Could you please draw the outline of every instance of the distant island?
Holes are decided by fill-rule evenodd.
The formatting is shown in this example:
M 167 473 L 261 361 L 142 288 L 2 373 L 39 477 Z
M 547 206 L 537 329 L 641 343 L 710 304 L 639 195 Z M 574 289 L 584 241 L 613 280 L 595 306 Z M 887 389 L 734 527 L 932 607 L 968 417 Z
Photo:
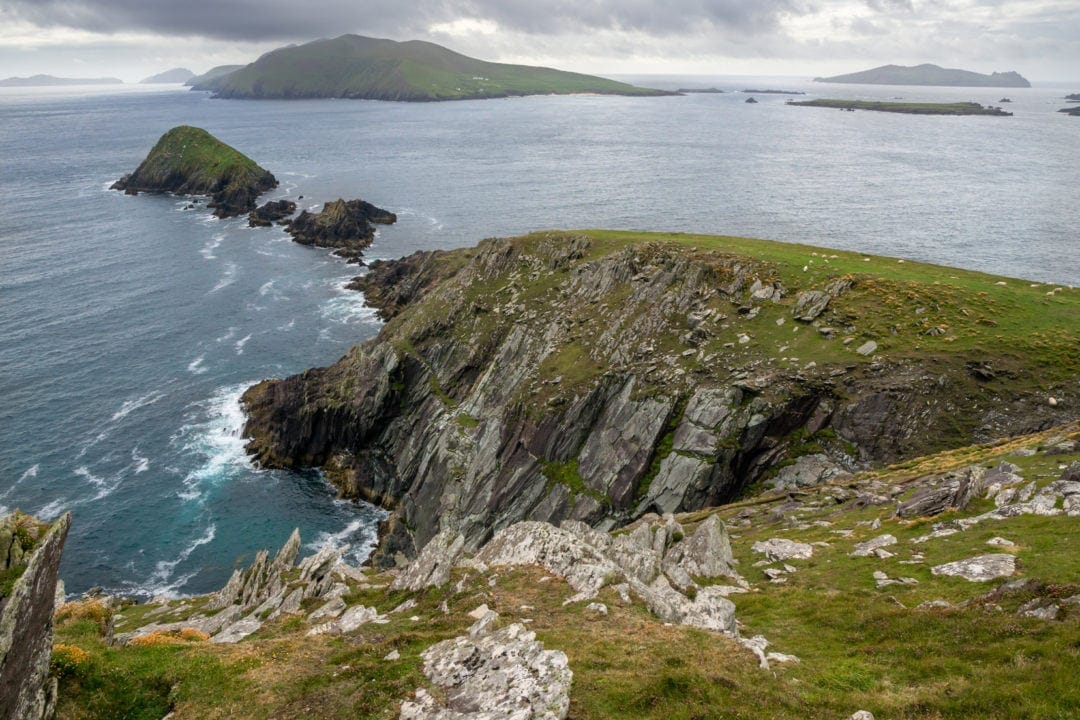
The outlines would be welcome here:
M 930 63 L 916 66 L 887 65 L 860 72 L 824 78 L 814 78 L 815 82 L 845 83 L 858 84 L 975 87 L 1031 87 L 1030 82 L 1014 71 L 1000 73 L 996 72 L 987 75 L 965 70 L 944 68 Z
M 347 98 L 395 101 L 440 101 L 551 94 L 601 94 L 639 96 L 675 95 L 670 91 L 643 88 L 603 78 L 548 68 L 487 62 L 465 56 L 433 43 L 418 41 L 399 42 L 350 34 L 271 51 L 243 68 L 193 85 L 194 89 L 212 91 L 215 97 L 257 99 Z
M 191 86 L 196 89 L 203 89 L 195 87 L 211 80 L 217 79 L 244 67 L 244 65 L 221 65 L 210 69 L 205 73 L 191 78 L 183 83 L 187 86 Z
M 806 95 L 806 93 L 801 91 L 769 89 L 745 89 L 740 92 L 751 94 L 767 94 L 790 95 Z
M 1070 107 L 1060 109 L 1059 112 L 1064 113 L 1068 115 L 1076 117 L 1080 117 L 1080 105 L 1076 106 Z
M 121 178 L 111 188 L 133 195 L 143 192 L 155 194 L 170 193 L 181 195 L 205 195 L 211 198 L 209 205 L 218 217 L 228 217 L 248 213 L 255 209 L 255 200 L 260 194 L 277 186 L 278 182 L 274 176 L 241 152 L 217 139 L 204 129 L 188 126 L 178 126 L 165 133 L 134 172 Z
M 708 88 L 679 88 L 676 92 L 680 94 L 722 94 L 727 92 L 727 91 L 713 87 Z
M 123 81 L 117 78 L 106 77 L 102 78 L 64 78 L 48 75 L 41 74 L 28 77 L 10 77 L 6 79 L 0 80 L 0 87 L 32 87 L 55 86 L 123 84 Z
M 922 103 L 867 101 L 832 99 L 816 99 L 804 101 L 788 101 L 787 105 L 813 107 L 820 107 L 852 111 L 857 110 L 865 110 L 909 114 L 936 115 L 978 115 L 1011 116 L 1013 114 L 998 107 L 988 107 L 972 102 L 940 103 Z
M 192 71 L 185 68 L 175 68 L 146 78 L 140 81 L 141 84 L 164 84 L 168 83 L 183 84 L 197 76 Z
M 1080 102 L 1080 93 L 1066 95 L 1064 99 L 1068 101 L 1075 102 Z

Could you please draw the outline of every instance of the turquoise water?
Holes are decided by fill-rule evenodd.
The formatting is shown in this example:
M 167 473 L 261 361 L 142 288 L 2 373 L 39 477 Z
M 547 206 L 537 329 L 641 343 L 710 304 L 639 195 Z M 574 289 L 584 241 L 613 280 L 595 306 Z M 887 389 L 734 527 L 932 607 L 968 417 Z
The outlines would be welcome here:
M 796 241 L 925 260 L 1044 281 L 1080 283 L 1080 254 L 1077 250 L 1080 121 L 1054 113 L 1066 88 L 1010 90 L 1016 118 L 930 118 L 785 107 L 780 96 L 760 96 L 756 106 L 738 94 L 659 98 L 550 97 L 437 104 L 402 104 L 349 101 L 256 102 L 212 100 L 200 92 L 101 89 L 0 92 L 0 196 L 4 201 L 0 282 L 0 509 L 17 507 L 48 517 L 70 509 L 75 517 L 62 572 L 71 592 L 95 586 L 130 594 L 201 592 L 220 585 L 234 565 L 260 548 L 277 546 L 298 525 L 312 550 L 326 542 L 350 542 L 357 561 L 369 552 L 380 513 L 372 507 L 340 502 L 319 474 L 258 470 L 244 455 L 238 394 L 252 382 L 334 362 L 351 344 L 373 336 L 379 328 L 361 296 L 341 288 L 358 271 L 323 251 L 294 245 L 280 229 L 248 229 L 242 219 L 220 220 L 176 197 L 124 196 L 106 188 L 133 168 L 163 131 L 182 122 L 201 126 L 252 156 L 283 183 L 265 199 L 304 196 L 304 207 L 339 197 L 360 197 L 398 212 L 399 224 L 382 229 L 368 257 L 395 257 L 420 249 L 462 246 L 486 237 L 554 227 L 606 227 L 727 233 Z M 1002 91 L 906 89 L 906 99 L 969 99 L 995 103 Z M 890 97 L 899 90 L 836 87 L 826 95 Z

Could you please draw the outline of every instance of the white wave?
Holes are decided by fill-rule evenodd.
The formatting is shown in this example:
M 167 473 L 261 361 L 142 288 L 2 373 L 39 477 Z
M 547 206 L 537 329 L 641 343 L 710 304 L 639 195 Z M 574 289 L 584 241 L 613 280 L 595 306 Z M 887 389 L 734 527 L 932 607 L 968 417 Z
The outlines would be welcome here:
M 85 456 L 90 449 L 108 437 L 111 433 L 111 429 L 107 429 L 102 431 L 94 438 L 83 445 L 75 457 L 76 461 Z
M 260 296 L 264 296 L 268 294 L 275 284 L 275 280 L 271 280 L 261 285 L 258 292 Z
M 2 493 L 0 493 L 0 499 L 8 497 L 14 490 L 18 486 L 25 481 L 37 477 L 39 469 L 39 464 L 34 464 L 20 475 L 20 477 L 9 487 Z M 2 511 L 0 515 L 4 514 Z
M 234 338 L 239 328 L 234 326 L 229 327 L 226 334 L 220 337 L 216 338 L 216 342 L 220 343 L 228 341 Z
M 103 478 L 93 474 L 87 466 L 79 466 L 74 471 L 75 474 L 83 478 L 93 486 L 96 490 L 95 495 L 87 500 L 94 501 L 102 499 L 112 494 L 120 485 L 122 478 L 122 472 L 107 478 Z
M 41 520 L 49 521 L 61 515 L 69 504 L 66 499 L 58 499 L 49 503 L 38 510 L 33 514 Z
M 249 334 L 242 338 L 235 343 L 236 352 L 237 356 L 243 354 L 244 348 L 248 341 L 252 338 L 252 334 Z
M 207 260 L 213 260 L 217 257 L 213 252 L 220 246 L 224 239 L 224 235 L 215 235 L 212 239 L 205 244 L 200 250 L 200 254 Z
M 202 536 L 196 539 L 180 552 L 174 560 L 157 562 L 153 573 L 146 583 L 136 586 L 135 591 L 153 596 L 162 594 L 172 597 L 176 597 L 176 590 L 196 575 L 197 571 L 176 578 L 172 577 L 176 567 L 188 559 L 197 548 L 213 541 L 216 535 L 216 525 L 211 523 Z
M 204 366 L 203 362 L 204 362 L 205 355 L 200 355 L 193 360 L 188 364 L 187 369 L 190 373 L 198 375 L 207 372 L 208 368 Z
M 135 410 L 155 403 L 165 397 L 165 393 L 159 392 L 154 392 L 143 396 L 130 400 L 124 402 L 119 409 L 112 416 L 112 421 L 116 421 L 122 419 Z
M 276 328 L 277 331 L 286 331 L 290 330 L 294 328 L 296 323 L 296 319 L 294 318 L 287 323 Z
M 9 510 L 8 506 L 2 505 L 0 505 L 0 516 L 2 516 L 7 515 Z
M 208 294 L 214 293 L 234 283 L 238 268 L 235 262 L 227 262 L 225 268 L 224 273 L 214 287 L 210 290 Z
M 321 304 L 319 308 L 320 313 L 326 320 L 338 324 L 372 323 L 377 322 L 376 309 L 368 305 L 362 293 L 346 289 L 339 281 L 335 281 L 336 296 L 332 297 Z
M 134 466 L 134 474 L 137 475 L 148 470 L 150 465 L 149 458 L 138 455 L 138 446 L 132 450 L 131 456 Z
M 202 498 L 204 486 L 216 485 L 234 476 L 241 471 L 250 471 L 255 469 L 244 448 L 246 443 L 242 435 L 242 429 L 246 419 L 239 399 L 250 383 L 245 383 L 221 388 L 210 398 L 193 406 L 192 422 L 183 425 L 173 439 L 185 452 L 201 456 L 197 466 L 185 476 L 183 489 L 178 492 L 179 497 L 187 501 L 195 501 Z

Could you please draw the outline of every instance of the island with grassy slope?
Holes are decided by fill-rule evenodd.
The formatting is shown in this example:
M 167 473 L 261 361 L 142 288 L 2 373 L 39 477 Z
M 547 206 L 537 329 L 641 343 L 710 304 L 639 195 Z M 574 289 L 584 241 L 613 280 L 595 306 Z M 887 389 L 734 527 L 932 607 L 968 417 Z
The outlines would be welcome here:
M 1011 112 L 1004 111 L 999 107 L 982 106 L 978 103 L 970 102 L 940 103 L 923 103 L 849 100 L 841 99 L 815 99 L 804 101 L 788 101 L 786 105 L 810 107 L 819 107 L 853 111 L 862 110 L 908 114 L 931 115 L 973 115 L 1012 116 Z
M 110 77 L 96 78 L 66 78 L 40 74 L 28 77 L 10 77 L 0 81 L 0 87 L 37 87 L 60 86 L 99 85 L 112 85 L 123 84 L 122 80 Z
M 891 85 L 977 87 L 1009 87 L 1022 88 L 1031 87 L 1030 82 L 1014 71 L 1004 72 L 995 72 L 989 75 L 959 69 L 945 68 L 932 64 L 924 64 L 915 66 L 886 65 L 869 70 L 830 77 L 813 78 L 815 82 Z
M 176 68 L 150 76 L 140 81 L 140 84 L 184 84 L 196 77 L 195 73 L 185 68 Z
M 178 126 L 165 133 L 134 172 L 121 178 L 111 187 L 132 195 L 140 193 L 172 193 L 180 195 L 205 195 L 211 197 L 210 206 L 220 218 L 248 213 L 255 208 L 255 201 L 260 194 L 277 186 L 278 182 L 271 173 L 260 167 L 247 156 L 219 140 L 203 129 L 189 126 Z
M 599 94 L 641 96 L 673 95 L 673 92 L 643 88 L 603 78 L 548 68 L 487 62 L 465 56 L 438 45 L 420 41 L 399 42 L 354 35 L 344 35 L 333 39 L 319 40 L 302 45 L 285 47 L 268 53 L 249 65 L 222 76 L 195 84 L 194 89 L 212 91 L 215 97 L 257 99 L 345 98 L 396 101 L 430 101 L 476 99 L 549 94 Z
M 198 87 L 212 80 L 220 78 L 228 74 L 245 67 L 244 65 L 223 65 L 216 66 L 201 75 L 195 76 L 186 81 L 184 84 L 195 89 L 203 89 Z

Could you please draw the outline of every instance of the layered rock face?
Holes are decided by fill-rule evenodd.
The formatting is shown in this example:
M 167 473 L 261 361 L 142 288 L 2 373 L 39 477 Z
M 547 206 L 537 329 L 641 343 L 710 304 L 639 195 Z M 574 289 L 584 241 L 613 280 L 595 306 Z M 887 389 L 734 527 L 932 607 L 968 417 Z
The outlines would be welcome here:
M 462 535 L 466 551 L 475 550 L 495 532 L 521 520 L 579 521 L 604 530 L 649 513 L 680 512 L 725 503 L 783 467 L 795 468 L 777 482 L 795 486 L 931 450 L 1043 427 L 1066 415 L 1001 382 L 978 380 L 960 358 L 903 355 L 888 360 L 840 342 L 841 324 L 850 326 L 859 280 L 848 277 L 805 288 L 788 288 L 768 263 L 673 242 L 601 243 L 586 236 L 552 234 L 482 242 L 477 248 L 446 253 L 420 253 L 398 262 L 380 263 L 356 283 L 389 322 L 376 339 L 353 349 L 335 365 L 253 387 L 246 393 L 248 449 L 266 466 L 323 466 L 343 494 L 393 508 L 374 562 L 390 565 L 412 555 L 442 530 Z M 820 362 L 780 363 L 795 326 L 814 337 Z M 764 353 L 768 332 L 774 349 Z
M 0 596 L 0 717 L 22 720 L 48 720 L 55 711 L 57 680 L 48 676 L 54 636 L 53 616 L 55 611 L 59 565 L 70 522 L 70 515 L 64 515 L 51 526 L 44 526 L 24 516 L 9 516 L 0 520 L 0 570 L 6 574 L 21 571 L 7 596 Z
M 350 200 L 339 199 L 325 204 L 321 212 L 311 213 L 305 210 L 287 224 L 287 230 L 297 243 L 338 249 L 336 254 L 356 262 L 361 258 L 363 250 L 370 246 L 375 234 L 374 224 L 392 224 L 396 222 L 396 215 L 360 199 Z
M 179 126 L 165 133 L 135 171 L 114 183 L 112 188 L 134 195 L 140 193 L 172 193 L 182 195 L 205 195 L 211 197 L 210 206 L 218 217 L 229 217 L 247 213 L 254 209 L 257 196 L 279 185 L 275 177 L 239 151 L 222 142 L 203 129 L 187 126 Z

